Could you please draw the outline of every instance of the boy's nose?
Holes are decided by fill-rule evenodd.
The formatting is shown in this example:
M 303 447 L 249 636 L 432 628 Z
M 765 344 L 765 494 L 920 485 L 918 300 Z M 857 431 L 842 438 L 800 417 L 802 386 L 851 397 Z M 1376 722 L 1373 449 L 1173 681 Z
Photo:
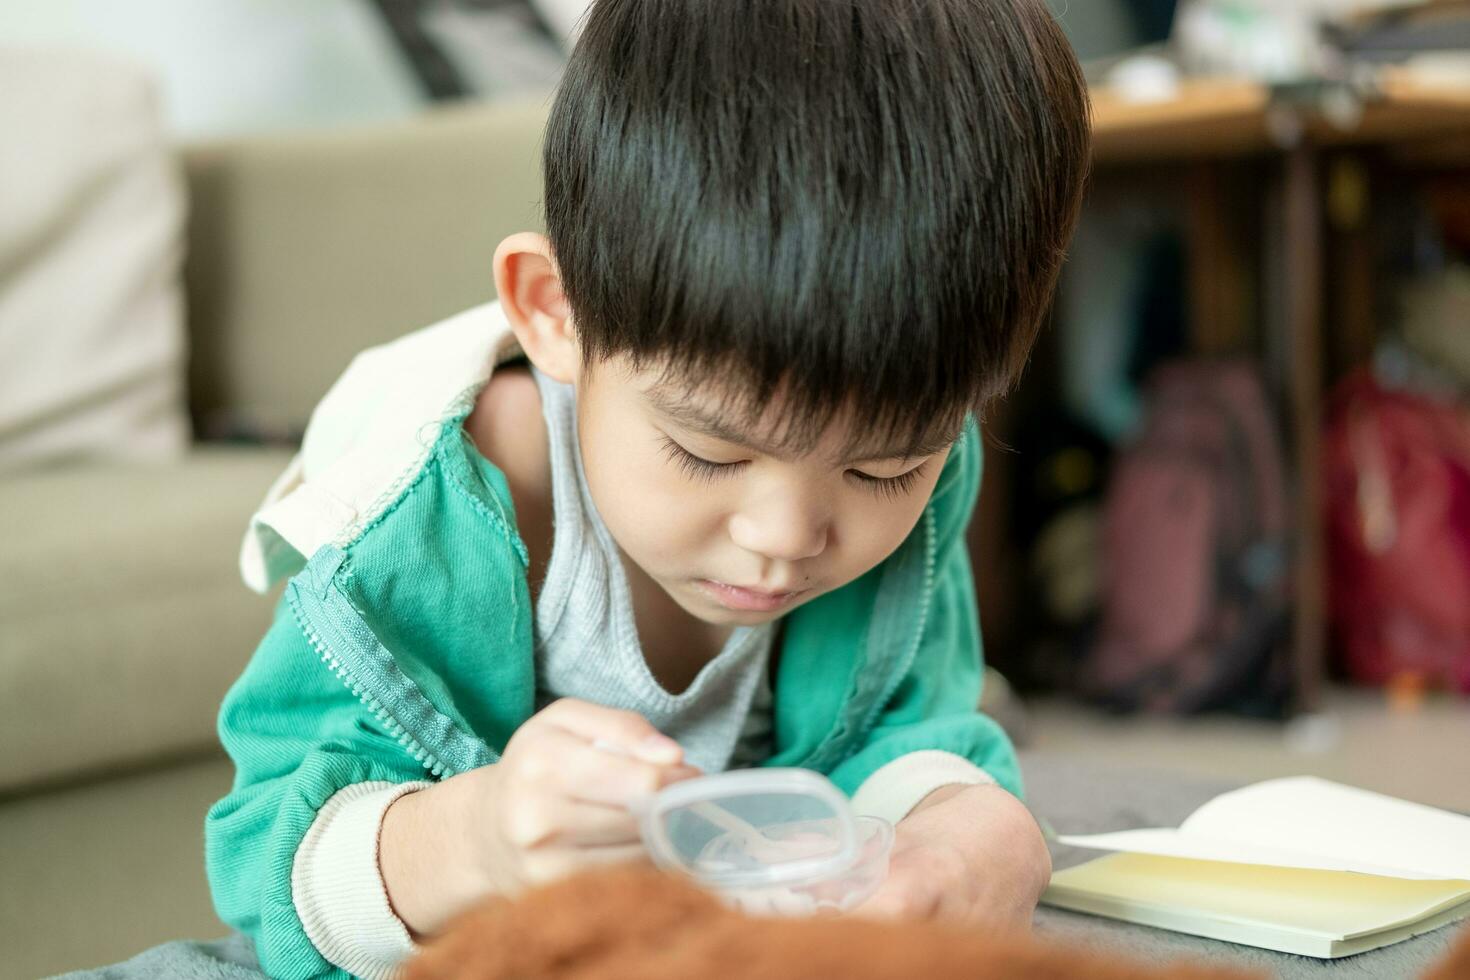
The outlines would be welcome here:
M 820 507 L 802 505 L 795 501 L 769 500 L 762 506 L 743 509 L 731 518 L 729 528 L 732 540 L 743 549 L 772 560 L 793 562 L 817 556 L 825 550 L 831 523 Z

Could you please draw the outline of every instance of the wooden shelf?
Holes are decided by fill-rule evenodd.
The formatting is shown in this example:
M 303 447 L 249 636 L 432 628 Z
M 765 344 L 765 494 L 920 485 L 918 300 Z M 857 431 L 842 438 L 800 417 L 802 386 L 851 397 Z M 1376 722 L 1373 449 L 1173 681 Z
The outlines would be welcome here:
M 1350 147 L 1392 147 L 1396 153 L 1432 147 L 1437 155 L 1470 144 L 1470 88 L 1433 87 L 1402 71 L 1384 70 L 1377 79 L 1378 97 L 1356 108 L 1349 102 L 1344 113 L 1328 113 L 1316 102 L 1279 97 L 1258 83 L 1228 79 L 1195 79 L 1182 84 L 1177 98 L 1153 103 L 1129 102 L 1107 88 L 1093 89 L 1094 161 L 1111 172 L 1162 164 L 1185 166 L 1189 221 L 1190 273 L 1196 345 L 1209 350 L 1212 322 L 1242 318 L 1228 316 L 1231 259 L 1222 230 L 1231 210 L 1219 191 L 1221 169 L 1248 162 L 1274 175 L 1260 197 L 1261 226 L 1270 229 L 1264 253 L 1276 288 L 1266 301 L 1266 322 L 1281 335 L 1266 346 L 1279 352 L 1271 361 L 1281 382 L 1291 445 L 1296 546 L 1292 660 L 1298 709 L 1311 710 L 1317 702 L 1326 671 L 1326 564 L 1323 541 L 1319 463 L 1323 404 L 1324 153 Z
M 1270 92 L 1263 86 L 1248 81 L 1202 79 L 1183 83 L 1178 98 L 1167 101 L 1142 103 L 1121 99 L 1113 90 L 1103 87 L 1092 89 L 1094 157 L 1100 163 L 1125 162 L 1153 162 L 1214 156 L 1239 156 L 1269 151 L 1275 148 L 1266 123 Z
M 1259 83 L 1229 79 L 1200 79 L 1183 82 L 1177 98 L 1161 102 L 1131 102 L 1107 87 L 1093 88 L 1094 158 L 1099 164 L 1144 163 L 1238 157 L 1286 151 L 1303 139 L 1320 146 L 1379 144 L 1463 136 L 1470 128 L 1470 87 L 1457 88 L 1429 85 L 1400 70 L 1383 70 L 1378 79 L 1380 97 L 1363 105 L 1361 114 L 1345 125 L 1331 119 L 1310 104 L 1274 103 L 1269 89 Z
M 1464 136 L 1470 132 L 1470 87 L 1452 88 L 1428 85 L 1401 71 L 1385 71 L 1378 77 L 1384 98 L 1366 105 L 1362 121 L 1350 131 L 1316 123 L 1312 137 L 1325 145 L 1386 144 Z

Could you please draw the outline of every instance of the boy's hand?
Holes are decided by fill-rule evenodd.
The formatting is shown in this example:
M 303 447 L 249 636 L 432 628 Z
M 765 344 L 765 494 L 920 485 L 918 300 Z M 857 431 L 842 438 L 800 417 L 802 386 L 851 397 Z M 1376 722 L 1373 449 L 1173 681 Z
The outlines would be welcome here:
M 1034 909 L 1051 876 L 1051 861 L 1043 836 L 1027 809 L 1013 795 L 994 785 L 944 787 L 935 791 L 898 824 L 888 879 L 855 914 L 880 918 L 938 919 L 1015 930 L 1029 930 Z
M 642 858 L 637 821 L 627 808 L 665 786 L 699 773 L 684 763 L 682 749 L 638 715 L 568 699 L 553 703 L 517 729 L 500 761 L 396 800 L 384 816 L 379 863 L 394 911 L 416 933 L 432 932 L 463 907 L 489 894 L 510 894 L 589 866 Z
M 496 892 L 507 893 L 564 876 L 589 865 L 634 860 L 642 856 L 637 820 L 628 809 L 669 784 L 698 775 L 698 770 L 684 764 L 682 748 L 638 715 L 569 699 L 553 703 L 521 727 L 512 737 L 499 764 L 482 771 L 479 808 L 487 831 L 481 860 Z

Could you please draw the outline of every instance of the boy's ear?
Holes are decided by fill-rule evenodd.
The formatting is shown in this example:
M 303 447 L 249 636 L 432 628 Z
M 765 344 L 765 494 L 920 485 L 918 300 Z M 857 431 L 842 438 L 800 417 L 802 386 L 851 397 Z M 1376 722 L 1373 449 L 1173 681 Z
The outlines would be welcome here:
M 501 241 L 494 257 L 495 282 L 501 304 L 523 350 L 534 365 L 547 376 L 562 383 L 574 383 L 580 367 L 581 357 L 569 307 L 549 241 L 544 235 L 521 231 Z

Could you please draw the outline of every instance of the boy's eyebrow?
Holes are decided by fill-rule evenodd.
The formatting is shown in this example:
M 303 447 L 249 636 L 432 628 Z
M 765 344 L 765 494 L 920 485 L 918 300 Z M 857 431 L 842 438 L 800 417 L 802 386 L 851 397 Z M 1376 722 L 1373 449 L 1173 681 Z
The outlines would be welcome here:
M 738 445 L 778 459 L 788 459 L 796 454 L 783 447 L 764 444 L 686 399 L 674 396 L 658 385 L 644 392 L 655 409 L 681 426 L 712 438 Z M 865 447 L 853 452 L 845 462 L 867 462 L 884 460 L 917 458 L 932 455 L 950 447 L 959 437 L 961 427 L 957 426 L 951 431 L 942 431 L 939 435 L 926 438 L 915 444 L 902 447 L 888 447 L 870 451 Z

